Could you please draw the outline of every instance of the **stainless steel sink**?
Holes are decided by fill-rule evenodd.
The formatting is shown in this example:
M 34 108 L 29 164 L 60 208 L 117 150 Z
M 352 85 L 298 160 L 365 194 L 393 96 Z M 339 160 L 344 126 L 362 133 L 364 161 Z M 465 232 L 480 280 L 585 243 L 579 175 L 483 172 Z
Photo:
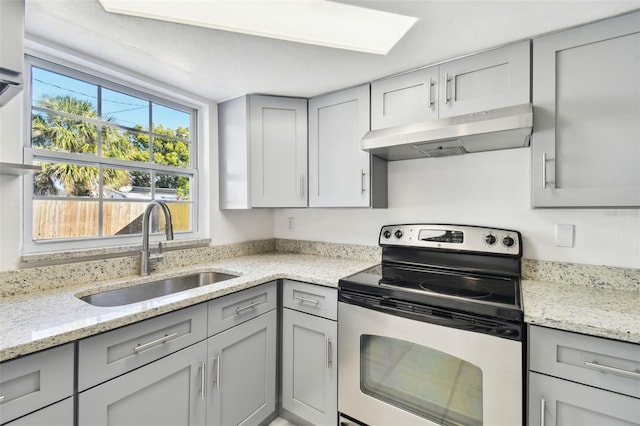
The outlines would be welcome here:
M 119 306 L 147 300 L 154 298 L 227 280 L 238 277 L 235 275 L 228 274 L 217 272 L 203 272 L 200 273 L 165 279 L 124 288 L 111 290 L 81 297 L 80 299 L 92 305 L 100 307 L 108 307 Z

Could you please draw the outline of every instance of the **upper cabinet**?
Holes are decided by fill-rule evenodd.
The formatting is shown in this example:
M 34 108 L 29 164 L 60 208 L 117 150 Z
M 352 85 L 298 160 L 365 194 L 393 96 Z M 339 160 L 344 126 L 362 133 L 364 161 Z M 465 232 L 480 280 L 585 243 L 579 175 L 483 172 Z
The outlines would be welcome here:
M 309 207 L 387 207 L 387 173 L 386 162 L 363 151 L 360 146 L 360 140 L 369 130 L 370 112 L 370 89 L 369 84 L 309 99 Z
M 244 209 L 254 207 L 307 207 L 307 99 L 253 95 L 248 95 L 218 105 L 219 139 L 220 209 Z
M 522 104 L 530 102 L 530 41 L 523 41 L 518 43 L 458 59 L 435 66 L 414 71 L 374 82 L 371 89 L 371 129 L 375 130 L 407 124 L 467 114 L 475 112 Z
M 0 3 L 0 106 L 4 106 L 8 102 L 22 90 L 23 76 L 22 78 L 23 58 L 24 20 L 25 3 L 24 0 L 2 0 Z
M 536 39 L 533 45 L 533 101 L 535 117 L 532 141 L 532 203 L 534 207 L 640 207 L 640 11 Z

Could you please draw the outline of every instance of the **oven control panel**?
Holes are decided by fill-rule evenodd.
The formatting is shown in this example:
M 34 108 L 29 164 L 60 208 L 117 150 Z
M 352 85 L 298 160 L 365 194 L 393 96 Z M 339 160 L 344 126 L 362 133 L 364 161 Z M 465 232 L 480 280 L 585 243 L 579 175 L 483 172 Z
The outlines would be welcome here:
M 462 225 L 426 224 L 404 224 L 402 225 L 386 225 L 382 227 L 379 238 L 379 246 L 397 246 L 465 251 L 517 256 L 522 257 L 522 242 L 520 232 L 512 230 Z

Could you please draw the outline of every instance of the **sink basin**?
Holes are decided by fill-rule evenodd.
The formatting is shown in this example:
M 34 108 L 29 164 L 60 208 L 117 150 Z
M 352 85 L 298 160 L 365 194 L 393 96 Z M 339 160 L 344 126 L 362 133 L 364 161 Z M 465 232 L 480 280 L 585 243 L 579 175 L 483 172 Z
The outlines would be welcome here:
M 81 297 L 80 299 L 92 305 L 100 307 L 108 307 L 119 306 L 142 301 L 182 291 L 215 283 L 238 277 L 237 276 L 218 272 L 204 272 L 200 273 L 165 279 L 124 288 L 111 290 Z

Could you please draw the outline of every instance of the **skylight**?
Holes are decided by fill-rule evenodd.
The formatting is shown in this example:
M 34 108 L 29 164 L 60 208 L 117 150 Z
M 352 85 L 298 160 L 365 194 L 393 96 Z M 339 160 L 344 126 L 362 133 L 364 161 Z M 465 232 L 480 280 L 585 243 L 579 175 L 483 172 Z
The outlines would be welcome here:
M 290 41 L 384 55 L 388 53 L 415 23 L 417 18 L 323 0 L 110 0 L 99 0 L 107 12 L 129 15 L 241 33 Z

